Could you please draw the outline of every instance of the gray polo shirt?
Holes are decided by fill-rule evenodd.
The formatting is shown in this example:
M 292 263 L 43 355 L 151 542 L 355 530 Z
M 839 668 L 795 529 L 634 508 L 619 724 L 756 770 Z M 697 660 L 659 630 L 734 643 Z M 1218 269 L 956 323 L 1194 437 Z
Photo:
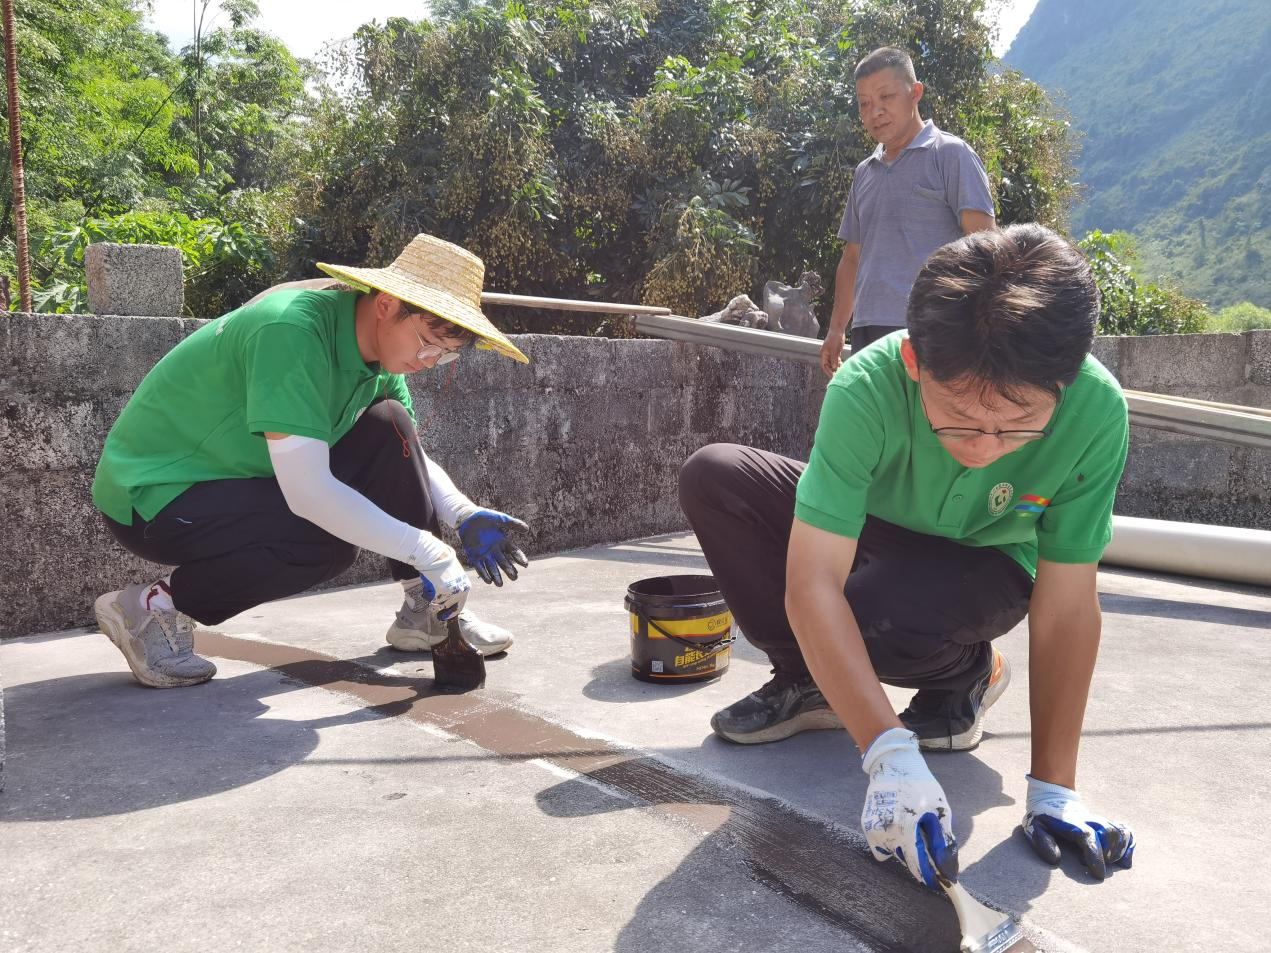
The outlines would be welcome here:
M 884 163 L 882 143 L 856 168 L 838 236 L 843 241 L 862 245 L 855 284 L 853 326 L 904 326 L 909 291 L 923 263 L 934 250 L 962 236 L 959 214 L 966 209 L 995 213 L 986 172 L 977 154 L 961 139 L 938 129 L 929 119 L 918 134 L 893 163 Z

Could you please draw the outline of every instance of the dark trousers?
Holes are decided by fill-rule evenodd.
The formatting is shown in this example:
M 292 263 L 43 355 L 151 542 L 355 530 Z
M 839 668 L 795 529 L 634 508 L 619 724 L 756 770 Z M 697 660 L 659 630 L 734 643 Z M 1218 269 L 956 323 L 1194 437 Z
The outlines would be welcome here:
M 335 577 L 353 563 L 358 549 L 291 512 L 274 477 L 214 480 L 192 486 L 147 522 L 134 512 L 134 524 L 126 527 L 105 516 L 107 527 L 127 550 L 147 560 L 177 567 L 171 578 L 172 599 L 179 610 L 203 624 L 215 624 L 254 606 L 298 593 Z M 393 517 L 436 533 L 439 526 L 430 493 L 424 456 L 413 421 L 400 402 L 382 399 L 367 409 L 351 430 L 331 448 L 331 471 L 336 478 L 360 492 Z M 403 580 L 419 575 L 410 565 L 388 560 L 393 578 Z
M 850 332 L 850 346 L 853 353 L 857 352 L 877 340 L 897 330 L 901 330 L 904 326 L 870 325 L 860 326 L 852 325 Z
M 859 539 L 856 558 L 844 589 L 879 680 L 899 687 L 965 691 L 988 670 L 992 658 L 990 641 L 1015 627 L 1026 616 L 1033 582 L 1025 570 L 997 549 L 967 546 L 868 517 Z M 680 473 L 680 501 L 726 601 L 747 640 L 769 656 L 775 671 L 804 676 L 809 672 L 784 610 L 787 550 L 794 516 L 795 487 L 806 464 L 776 454 L 733 444 L 713 444 L 699 450 L 686 461 Z

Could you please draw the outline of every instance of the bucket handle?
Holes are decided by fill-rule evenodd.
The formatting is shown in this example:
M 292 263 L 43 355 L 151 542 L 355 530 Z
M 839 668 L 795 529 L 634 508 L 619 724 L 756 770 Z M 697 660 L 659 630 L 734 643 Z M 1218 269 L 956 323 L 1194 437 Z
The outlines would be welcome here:
M 722 636 L 718 639 L 708 643 L 696 643 L 680 636 L 675 635 L 664 629 L 653 619 L 633 610 L 636 615 L 663 636 L 687 648 L 703 652 L 703 658 L 712 658 L 727 650 L 736 640 L 736 636 L 728 635 Z

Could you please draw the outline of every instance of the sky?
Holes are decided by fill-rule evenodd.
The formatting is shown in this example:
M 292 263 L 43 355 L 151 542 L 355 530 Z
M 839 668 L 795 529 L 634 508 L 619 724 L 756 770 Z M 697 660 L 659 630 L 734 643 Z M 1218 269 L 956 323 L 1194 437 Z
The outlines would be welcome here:
M 427 0 L 358 0 L 352 4 L 330 0 L 257 0 L 261 15 L 255 25 L 283 39 L 294 55 L 312 58 L 327 41 L 347 38 L 361 25 L 374 19 L 383 22 L 390 16 L 423 17 L 428 9 Z M 153 0 L 153 12 L 149 18 L 152 27 L 168 36 L 171 46 L 177 50 L 193 36 L 193 10 L 198 0 Z M 1005 0 L 1000 26 L 1001 34 L 994 52 L 1000 56 L 1029 17 L 1038 0 Z M 213 26 L 228 22 L 223 13 L 217 18 L 213 11 L 220 9 L 213 0 L 207 15 Z
M 295 56 L 312 57 L 329 41 L 348 38 L 363 24 L 375 19 L 382 23 L 393 15 L 419 19 L 426 15 L 428 8 L 427 0 L 358 0 L 348 3 L 331 0 L 256 0 L 261 13 L 254 25 L 282 39 Z M 153 0 L 153 11 L 149 19 L 152 28 L 167 35 L 171 48 L 180 49 L 193 37 L 193 12 L 197 0 Z M 208 26 L 228 25 L 228 17 L 219 11 L 219 4 L 213 0 L 208 9 L 204 32 L 210 32 Z

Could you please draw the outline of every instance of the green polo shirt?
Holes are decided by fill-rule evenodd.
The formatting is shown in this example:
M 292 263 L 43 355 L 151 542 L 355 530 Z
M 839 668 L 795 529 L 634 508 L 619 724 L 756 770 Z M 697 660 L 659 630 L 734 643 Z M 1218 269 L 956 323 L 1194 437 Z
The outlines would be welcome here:
M 897 331 L 845 362 L 828 385 L 810 461 L 798 484 L 795 513 L 800 520 L 833 533 L 858 539 L 867 514 L 920 533 L 943 537 L 969 546 L 990 546 L 1002 550 L 1035 577 L 1038 558 L 1061 563 L 1097 562 L 1110 539 L 1114 495 L 1126 458 L 1129 431 L 1127 407 L 1118 382 L 1093 356 L 1087 356 L 1050 420 L 1051 435 L 1023 446 L 982 469 L 969 469 L 956 462 L 932 432 L 919 399 L 918 386 L 906 373 L 899 351 L 905 333 Z
M 121 524 L 131 525 L 133 510 L 148 521 L 194 483 L 233 478 L 272 477 L 274 473 L 263 434 L 269 431 L 310 437 L 334 445 L 376 398 L 387 396 L 412 409 L 403 375 L 389 374 L 365 362 L 359 353 L 354 318 L 355 292 L 283 290 L 209 322 L 174 347 L 144 378 L 107 435 L 92 487 L 93 502 L 103 513 Z

